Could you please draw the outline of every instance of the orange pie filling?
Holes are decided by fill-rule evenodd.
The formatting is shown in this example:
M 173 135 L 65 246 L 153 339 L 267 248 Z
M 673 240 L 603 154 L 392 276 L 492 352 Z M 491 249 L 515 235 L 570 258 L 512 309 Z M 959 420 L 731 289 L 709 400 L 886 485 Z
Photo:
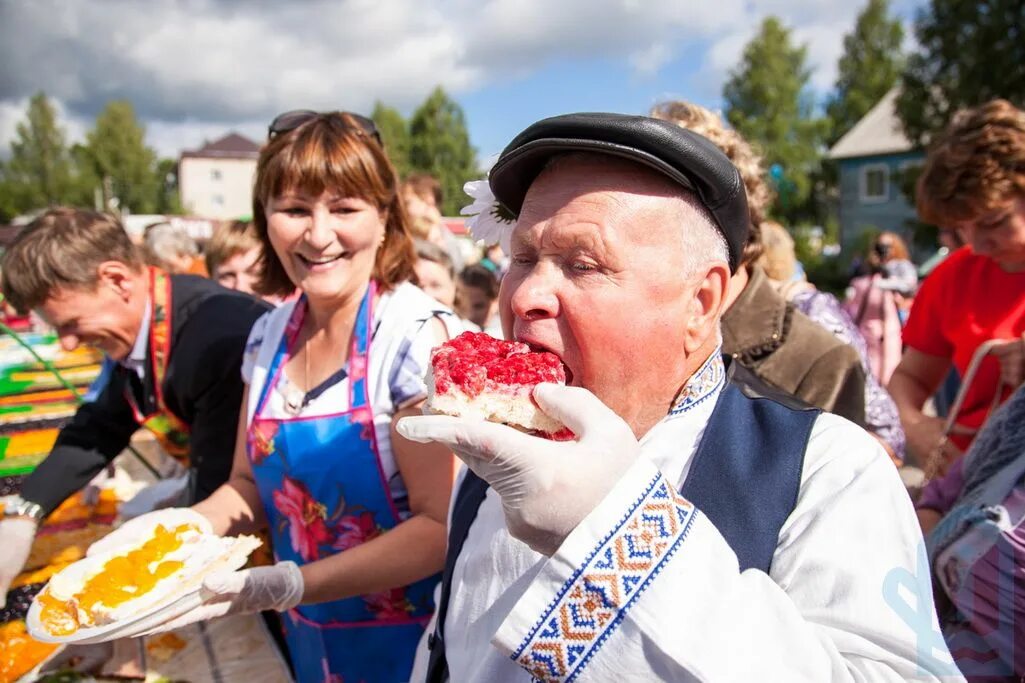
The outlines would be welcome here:
M 198 526 L 183 524 L 169 529 L 160 524 L 155 528 L 153 536 L 142 545 L 124 554 L 113 557 L 105 563 L 101 569 L 87 580 L 71 598 L 66 600 L 58 599 L 45 590 L 37 597 L 42 607 L 40 620 L 54 636 L 69 636 L 81 627 L 96 624 L 95 613 L 98 608 L 112 609 L 148 593 L 162 580 L 181 570 L 185 564 L 181 561 L 164 559 L 181 547 L 187 532 L 199 532 Z

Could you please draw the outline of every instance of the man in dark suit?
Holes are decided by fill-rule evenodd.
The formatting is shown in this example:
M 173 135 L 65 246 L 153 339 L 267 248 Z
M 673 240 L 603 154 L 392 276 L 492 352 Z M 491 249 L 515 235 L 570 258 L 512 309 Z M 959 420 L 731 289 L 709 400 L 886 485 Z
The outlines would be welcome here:
M 3 256 L 1 285 L 5 298 L 21 311 L 34 310 L 55 329 L 63 348 L 70 350 L 83 343 L 97 347 L 117 363 L 109 382 L 94 402 L 83 405 L 60 433 L 52 452 L 24 482 L 20 496 L 6 504 L 0 534 L 4 557 L 0 562 L 0 600 L 26 560 L 38 523 L 125 449 L 133 433 L 141 427 L 150 430 L 168 453 L 189 470 L 189 502 L 202 500 L 228 479 L 232 463 L 243 384 L 240 366 L 249 329 L 269 306 L 247 295 L 231 292 L 206 279 L 188 275 L 171 275 L 146 266 L 119 222 L 111 216 L 77 209 L 52 209 L 28 225 Z

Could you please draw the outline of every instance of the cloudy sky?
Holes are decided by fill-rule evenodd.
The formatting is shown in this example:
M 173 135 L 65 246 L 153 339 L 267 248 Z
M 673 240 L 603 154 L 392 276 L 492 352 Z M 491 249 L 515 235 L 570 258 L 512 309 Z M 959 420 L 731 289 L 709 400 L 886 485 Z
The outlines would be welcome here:
M 863 3 L 829 0 L 335 0 L 0 0 L 0 148 L 4 154 L 30 95 L 42 89 L 57 102 L 69 138 L 79 140 L 108 99 L 130 99 L 147 127 L 148 142 L 167 157 L 234 130 L 260 141 L 272 116 L 293 108 L 369 110 L 378 99 L 409 115 L 435 85 L 441 84 L 464 107 L 472 140 L 482 159 L 498 151 L 524 126 L 545 116 L 577 110 L 643 112 L 660 99 L 678 96 L 719 109 L 723 82 L 763 16 L 780 16 L 808 46 L 815 87 L 824 94 L 833 82 L 843 39 Z M 895 13 L 909 24 L 924 0 L 891 0 Z

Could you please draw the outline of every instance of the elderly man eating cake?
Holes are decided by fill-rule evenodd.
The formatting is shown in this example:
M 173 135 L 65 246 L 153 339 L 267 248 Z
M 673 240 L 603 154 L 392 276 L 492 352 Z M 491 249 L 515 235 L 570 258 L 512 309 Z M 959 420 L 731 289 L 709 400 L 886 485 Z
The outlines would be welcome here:
M 875 440 L 856 425 L 779 394 L 721 355 L 719 321 L 730 275 L 736 269 L 747 230 L 746 198 L 737 170 L 710 142 L 693 132 L 651 118 L 608 114 L 572 114 L 539 121 L 518 135 L 503 152 L 487 179 L 497 204 L 484 208 L 476 226 L 506 245 L 512 264 L 501 286 L 500 309 L 506 338 L 561 358 L 567 385 L 539 383 L 532 393 L 539 408 L 573 432 L 571 440 L 552 440 L 496 422 L 446 415 L 403 418 L 397 428 L 409 439 L 444 442 L 468 465 L 451 507 L 448 556 L 435 623 L 425 639 L 412 680 L 493 681 L 561 680 L 842 681 L 961 680 L 938 633 L 926 569 L 917 562 L 922 542 L 910 502 L 891 463 Z M 510 217 L 505 229 L 494 216 Z

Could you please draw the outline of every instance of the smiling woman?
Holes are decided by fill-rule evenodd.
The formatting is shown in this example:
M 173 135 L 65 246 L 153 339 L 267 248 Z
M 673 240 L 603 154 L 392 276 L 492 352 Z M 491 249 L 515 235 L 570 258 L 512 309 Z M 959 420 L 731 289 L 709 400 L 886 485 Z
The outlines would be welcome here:
M 268 528 L 277 565 L 236 574 L 226 585 L 245 586 L 241 592 L 206 586 L 217 598 L 165 627 L 170 628 L 233 611 L 288 610 L 284 631 L 298 681 L 327 680 L 407 681 L 417 643 L 432 611 L 432 592 L 444 559 L 446 514 L 454 470 L 452 455 L 442 446 L 411 443 L 394 432 L 393 424 L 399 417 L 419 411 L 427 392 L 423 381 L 431 349 L 449 336 L 453 315 L 414 285 L 414 252 L 397 190 L 397 176 L 368 120 L 346 113 L 291 112 L 276 119 L 259 160 L 254 195 L 254 226 L 263 251 L 258 290 L 284 296 L 298 289 L 302 296 L 270 313 L 252 326 L 242 373 L 249 387 L 238 427 L 240 437 L 230 482 L 197 508 L 221 535 Z

